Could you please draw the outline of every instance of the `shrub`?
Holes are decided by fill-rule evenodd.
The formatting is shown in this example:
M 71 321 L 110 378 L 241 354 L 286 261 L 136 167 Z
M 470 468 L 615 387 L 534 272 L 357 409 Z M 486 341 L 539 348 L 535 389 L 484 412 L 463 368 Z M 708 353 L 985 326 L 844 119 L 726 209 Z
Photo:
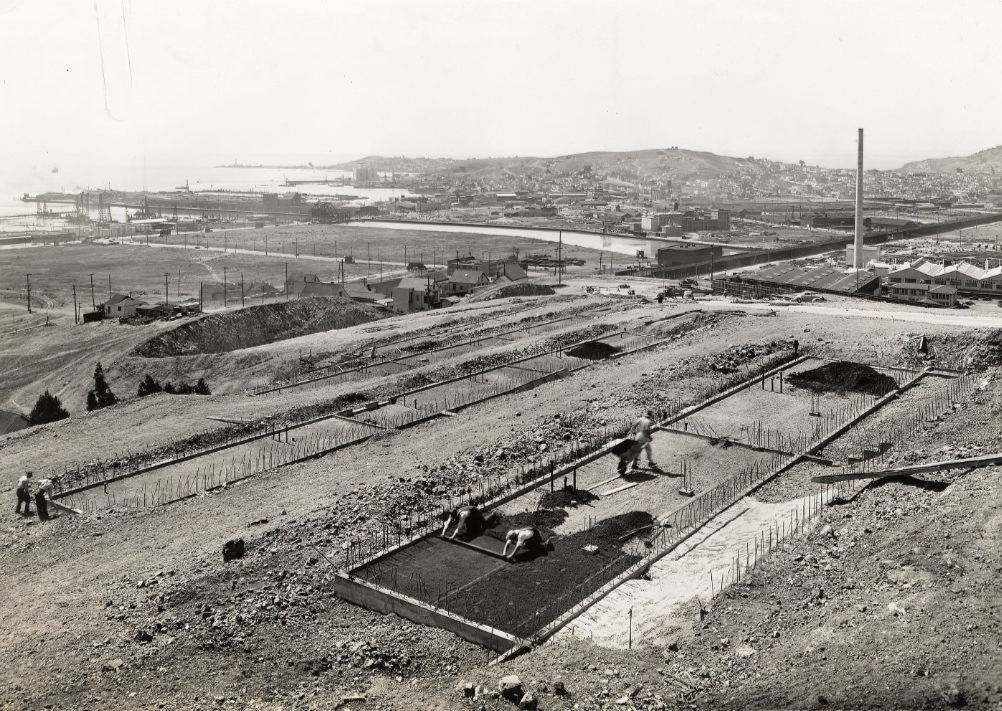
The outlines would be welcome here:
M 69 413 L 62 407 L 60 399 L 57 396 L 51 395 L 47 389 L 37 400 L 29 416 L 28 421 L 29 425 L 37 425 L 64 419 L 69 417 Z
M 170 394 L 179 394 L 188 395 L 192 394 L 201 395 L 210 395 L 211 392 L 207 384 L 205 383 L 204 378 L 200 378 L 195 385 L 181 382 L 176 385 L 168 381 L 163 385 L 163 392 Z
M 149 374 L 148 373 L 138 386 L 137 393 L 137 397 L 145 397 L 145 396 L 161 392 L 163 389 L 158 381 Z
M 106 407 L 115 404 L 118 400 L 107 384 L 104 375 L 102 365 L 98 362 L 95 369 L 94 376 L 94 388 L 88 392 L 87 401 L 87 410 L 90 411 Z

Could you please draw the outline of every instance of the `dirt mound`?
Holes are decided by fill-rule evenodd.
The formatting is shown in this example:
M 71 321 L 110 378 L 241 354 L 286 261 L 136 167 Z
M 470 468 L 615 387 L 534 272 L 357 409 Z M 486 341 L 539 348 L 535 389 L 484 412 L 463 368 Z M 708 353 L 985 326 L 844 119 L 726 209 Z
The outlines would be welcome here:
M 895 378 L 882 374 L 869 366 L 851 362 L 840 361 L 788 376 L 788 381 L 802 387 L 824 391 L 849 391 L 865 393 L 880 396 L 896 388 L 897 384 Z
M 473 295 L 466 300 L 470 302 L 484 301 L 512 297 L 552 295 L 556 293 L 552 287 L 544 284 L 520 283 L 514 283 L 486 290 L 480 293 Z
M 134 355 L 145 357 L 166 357 L 218 353 L 256 346 L 327 330 L 344 328 L 382 318 L 386 315 L 371 306 L 361 305 L 344 298 L 307 298 L 290 302 L 260 305 L 228 313 L 215 314 L 182 325 L 148 340 L 135 349 Z
M 586 490 L 576 488 L 572 486 L 551 492 L 544 493 L 540 500 L 540 505 L 545 508 L 558 508 L 562 509 L 588 503 L 600 497 Z
M 1002 330 L 994 330 L 974 344 L 969 353 L 967 359 L 968 367 L 979 370 L 1002 365 Z
M 567 355 L 575 357 L 593 360 L 600 360 L 608 358 L 619 351 L 620 349 L 605 343 L 599 342 L 588 342 L 580 345 L 567 351 Z

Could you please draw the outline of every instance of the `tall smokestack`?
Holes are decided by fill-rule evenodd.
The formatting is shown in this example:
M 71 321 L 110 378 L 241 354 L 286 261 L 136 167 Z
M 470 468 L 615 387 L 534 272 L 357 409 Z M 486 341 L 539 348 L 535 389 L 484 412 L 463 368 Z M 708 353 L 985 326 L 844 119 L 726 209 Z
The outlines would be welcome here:
M 858 152 L 856 184 L 855 220 L 854 257 L 854 267 L 861 270 L 864 266 L 863 241 L 863 159 L 864 141 L 863 128 L 858 128 Z

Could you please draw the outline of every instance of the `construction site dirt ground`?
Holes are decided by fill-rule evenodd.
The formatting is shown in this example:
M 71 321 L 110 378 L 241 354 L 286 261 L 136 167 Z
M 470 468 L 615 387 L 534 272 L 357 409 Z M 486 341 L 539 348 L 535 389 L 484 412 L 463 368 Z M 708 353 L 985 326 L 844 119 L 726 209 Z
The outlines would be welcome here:
M 0 530 L 0 681 L 0 706 L 7 708 L 188 708 L 333 709 L 348 704 L 374 709 L 501 709 L 509 703 L 486 696 L 470 702 L 456 686 L 466 682 L 496 687 L 499 677 L 513 672 L 541 695 L 540 708 L 811 707 L 927 707 L 995 704 L 1000 700 L 1002 615 L 997 590 L 1002 513 L 997 468 L 927 477 L 950 484 L 940 491 L 898 482 L 867 486 L 847 504 L 824 508 L 809 532 L 792 537 L 755 571 L 699 609 L 690 602 L 711 579 L 682 593 L 673 585 L 662 593 L 682 611 L 667 620 L 643 616 L 640 648 L 622 650 L 622 627 L 609 626 L 590 640 L 567 634 L 500 667 L 486 667 L 490 654 L 446 632 L 371 612 L 335 598 L 326 580 L 348 541 L 410 511 L 429 510 L 485 476 L 539 459 L 541 449 L 629 422 L 648 406 L 692 397 L 722 383 L 721 362 L 757 367 L 767 358 L 768 344 L 796 340 L 813 356 L 891 365 L 960 367 L 985 332 L 930 318 L 928 312 L 839 301 L 802 310 L 714 302 L 643 304 L 630 300 L 606 312 L 641 333 L 651 321 L 694 310 L 690 327 L 661 346 L 591 366 L 567 378 L 470 407 L 461 415 L 386 434 L 355 447 L 262 474 L 176 504 L 137 511 L 113 507 L 84 516 L 63 515 L 44 524 L 9 513 Z M 2 437 L 0 451 L 11 508 L 16 474 L 28 468 L 43 476 L 76 464 L 143 451 L 151 444 L 227 427 L 207 416 L 249 420 L 323 402 L 360 388 L 355 382 L 256 396 L 150 397 Z M 990 371 L 988 385 L 897 446 L 915 462 L 1002 450 L 999 371 Z M 299 348 L 353 349 L 373 337 L 363 326 L 219 356 L 212 362 L 221 378 L 234 382 L 299 358 Z M 495 302 L 481 312 L 517 320 L 519 310 L 566 303 L 566 296 Z M 381 335 L 452 321 L 463 309 L 378 323 Z M 763 501 L 781 508 L 810 493 L 798 483 L 763 490 Z M 222 544 L 237 537 L 246 541 L 246 557 L 223 564 Z M 919 335 L 931 338 L 935 361 L 915 352 Z M 761 346 L 745 361 L 733 354 L 747 345 Z M 687 557 L 691 578 L 700 579 L 698 557 Z M 556 680 L 566 685 L 569 696 L 552 695 Z M 92 369 L 88 353 L 80 353 L 81 371 Z M 712 537 L 689 555 L 712 550 Z M 590 296 L 598 310 L 613 302 Z M 583 312 L 577 329 L 594 320 Z

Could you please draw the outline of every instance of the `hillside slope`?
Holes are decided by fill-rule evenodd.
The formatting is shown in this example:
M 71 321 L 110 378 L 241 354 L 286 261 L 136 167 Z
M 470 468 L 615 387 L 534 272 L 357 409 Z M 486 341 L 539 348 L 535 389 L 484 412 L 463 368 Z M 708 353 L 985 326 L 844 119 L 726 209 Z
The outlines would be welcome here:
M 464 160 L 370 156 L 336 166 L 347 170 L 362 166 L 381 171 L 414 172 L 429 174 L 462 174 L 472 178 L 488 178 L 506 173 L 524 175 L 564 174 L 588 171 L 597 176 L 613 176 L 625 173 L 643 175 L 658 173 L 669 173 L 679 178 L 695 178 L 706 179 L 743 173 L 766 173 L 783 164 L 771 161 L 721 156 L 710 152 L 673 148 L 630 151 L 600 151 L 551 157 L 526 157 L 473 158 Z
M 213 314 L 158 335 L 137 347 L 133 354 L 146 357 L 165 357 L 226 352 L 332 329 L 343 328 L 378 319 L 386 316 L 374 307 L 357 304 L 349 299 L 335 298 L 307 298 L 289 302 L 253 306 L 237 311 Z
M 947 173 L 958 172 L 993 173 L 1002 171 L 1002 145 L 977 152 L 968 156 L 928 159 L 907 163 L 897 170 L 901 172 L 912 173 L 920 172 Z

